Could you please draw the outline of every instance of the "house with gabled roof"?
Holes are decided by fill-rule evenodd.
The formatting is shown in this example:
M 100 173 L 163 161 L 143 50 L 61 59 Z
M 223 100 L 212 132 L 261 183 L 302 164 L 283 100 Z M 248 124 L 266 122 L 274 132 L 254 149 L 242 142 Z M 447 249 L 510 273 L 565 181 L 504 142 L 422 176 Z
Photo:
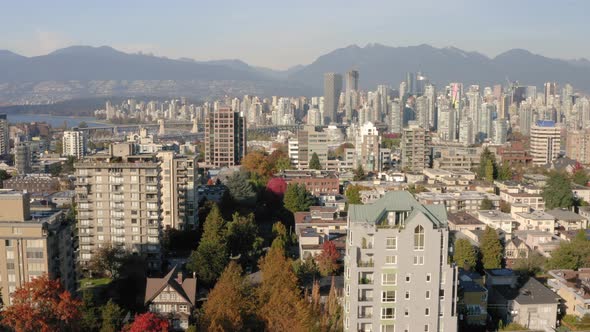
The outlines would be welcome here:
M 196 277 L 184 277 L 181 271 L 175 273 L 177 269 L 175 266 L 167 275 L 162 278 L 147 278 L 144 304 L 151 312 L 159 314 L 170 319 L 171 327 L 175 330 L 186 330 L 189 326 L 189 321 L 196 303 L 197 295 L 197 281 Z

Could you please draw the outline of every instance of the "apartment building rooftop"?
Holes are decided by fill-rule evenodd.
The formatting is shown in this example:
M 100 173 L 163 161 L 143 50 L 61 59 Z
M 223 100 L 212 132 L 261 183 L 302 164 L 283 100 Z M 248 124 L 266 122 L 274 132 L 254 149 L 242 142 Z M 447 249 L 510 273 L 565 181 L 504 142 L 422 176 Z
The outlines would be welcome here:
M 404 211 L 409 212 L 406 222 L 410 220 L 419 213 L 423 214 L 433 222 L 438 227 L 446 226 L 447 222 L 446 208 L 442 205 L 424 205 L 420 203 L 407 191 L 390 191 L 372 204 L 368 205 L 350 205 L 348 213 L 350 222 L 375 224 L 378 223 L 387 222 L 387 211 Z

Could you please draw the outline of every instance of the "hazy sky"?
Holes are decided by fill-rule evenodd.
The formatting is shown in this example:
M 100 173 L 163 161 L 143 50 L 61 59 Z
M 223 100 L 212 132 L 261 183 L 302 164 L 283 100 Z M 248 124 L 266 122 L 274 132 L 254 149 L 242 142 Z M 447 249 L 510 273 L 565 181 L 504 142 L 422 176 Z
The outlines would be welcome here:
M 128 52 L 143 51 L 174 58 L 187 57 L 199 60 L 239 58 L 251 64 L 283 69 L 298 64 L 307 64 L 324 53 L 352 44 L 364 45 L 374 42 L 392 46 L 405 46 L 426 43 L 439 47 L 452 46 L 493 56 L 512 48 L 522 48 L 551 57 L 568 58 L 590 57 L 590 1 L 584 0 L 384 0 L 380 1 L 366 0 L 194 0 L 190 1 L 172 0 L 2 0 L 0 15 L 0 49 L 8 49 L 27 56 L 45 54 L 62 47 L 81 44 L 97 46 L 106 45 Z

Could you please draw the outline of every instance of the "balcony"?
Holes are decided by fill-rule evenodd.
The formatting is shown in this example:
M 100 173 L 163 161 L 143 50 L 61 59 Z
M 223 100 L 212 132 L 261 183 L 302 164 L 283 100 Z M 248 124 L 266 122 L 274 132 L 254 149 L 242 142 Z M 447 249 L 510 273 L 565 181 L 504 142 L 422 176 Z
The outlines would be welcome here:
M 366 261 L 360 260 L 357 263 L 357 267 L 364 268 L 370 268 L 374 267 L 374 262 L 371 260 Z
M 373 285 L 374 281 L 372 279 L 363 277 L 364 278 L 360 278 L 358 284 L 361 285 Z
M 358 298 L 358 301 L 361 302 L 373 302 L 373 297 L 371 296 L 362 296 Z

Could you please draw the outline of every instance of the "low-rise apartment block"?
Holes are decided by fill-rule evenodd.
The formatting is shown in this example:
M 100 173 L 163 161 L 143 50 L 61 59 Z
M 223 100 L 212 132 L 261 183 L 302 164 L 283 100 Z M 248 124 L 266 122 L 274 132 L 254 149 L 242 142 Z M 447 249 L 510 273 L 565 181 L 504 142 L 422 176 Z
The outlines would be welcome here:
M 65 288 L 71 292 L 76 291 L 76 280 L 73 239 L 71 226 L 64 220 L 63 211 L 52 211 L 31 213 L 29 204 L 30 198 L 29 194 L 3 188 L 0 192 L 0 210 L 3 211 L 0 217 L 0 276 L 0 287 L 2 291 L 2 300 L 5 305 L 11 305 L 10 295 L 26 282 L 45 274 L 54 279 L 59 278 Z

